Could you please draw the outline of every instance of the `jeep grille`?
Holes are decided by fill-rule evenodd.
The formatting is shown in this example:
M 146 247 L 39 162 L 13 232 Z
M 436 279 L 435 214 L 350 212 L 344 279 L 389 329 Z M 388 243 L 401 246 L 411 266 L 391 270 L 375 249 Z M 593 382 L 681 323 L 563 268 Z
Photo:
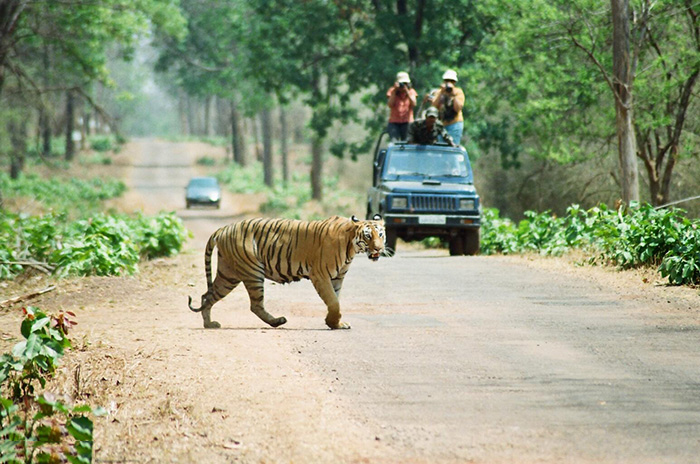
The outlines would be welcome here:
M 412 202 L 413 210 L 418 211 L 453 211 L 457 210 L 456 199 L 452 197 L 424 195 L 414 195 L 412 198 Z

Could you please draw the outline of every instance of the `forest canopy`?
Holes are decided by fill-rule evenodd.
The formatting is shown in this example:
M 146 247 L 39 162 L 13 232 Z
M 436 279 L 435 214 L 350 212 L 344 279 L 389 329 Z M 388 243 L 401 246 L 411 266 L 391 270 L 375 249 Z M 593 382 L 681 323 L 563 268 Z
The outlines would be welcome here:
M 157 124 L 133 124 L 147 116 L 141 99 L 147 87 L 173 102 L 170 123 L 180 133 L 227 136 L 235 163 L 247 164 L 250 133 L 260 128 L 267 181 L 272 182 L 272 139 L 283 145 L 275 126 L 286 127 L 290 105 L 304 105 L 305 138 L 311 149 L 311 188 L 313 198 L 322 198 L 323 159 L 329 154 L 354 158 L 369 152 L 387 119 L 386 92 L 398 71 L 407 71 L 420 97 L 440 84 L 442 72 L 453 68 L 466 95 L 464 145 L 483 170 L 482 183 L 502 186 L 485 199 L 503 211 L 521 211 L 520 205 L 563 210 L 570 203 L 592 204 L 621 198 L 630 173 L 620 168 L 622 146 L 631 147 L 642 199 L 658 206 L 685 195 L 697 195 L 698 181 L 681 173 L 693 173 L 697 158 L 699 122 L 697 80 L 700 69 L 700 6 L 690 0 L 535 1 L 407 0 L 222 0 L 110 0 L 46 2 L 26 0 L 0 0 L 0 160 L 13 176 L 20 174 L 28 152 L 52 157 L 52 139 L 63 135 L 65 147 L 61 156 L 73 157 L 73 133 L 140 127 L 138 135 L 149 135 L 144 127 L 163 128 Z M 338 125 L 361 128 L 329 137 Z M 622 111 L 629 125 L 621 141 Z

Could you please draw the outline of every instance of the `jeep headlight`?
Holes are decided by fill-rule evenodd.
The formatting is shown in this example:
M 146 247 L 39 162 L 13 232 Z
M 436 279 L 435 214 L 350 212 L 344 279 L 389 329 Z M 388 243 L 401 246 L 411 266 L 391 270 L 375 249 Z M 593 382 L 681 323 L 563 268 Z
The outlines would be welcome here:
M 209 200 L 212 201 L 219 201 L 220 196 L 219 195 L 218 193 L 213 193 L 209 194 Z
M 408 205 L 407 198 L 405 197 L 392 197 L 391 200 L 391 209 L 406 209 Z
M 475 199 L 461 198 L 459 201 L 459 209 L 462 210 L 474 210 L 475 208 Z

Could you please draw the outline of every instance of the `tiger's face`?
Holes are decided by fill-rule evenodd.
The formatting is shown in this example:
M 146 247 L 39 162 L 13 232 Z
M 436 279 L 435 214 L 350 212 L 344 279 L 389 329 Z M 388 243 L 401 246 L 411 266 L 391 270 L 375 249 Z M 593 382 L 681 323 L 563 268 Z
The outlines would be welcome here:
M 351 219 L 359 225 L 354 240 L 355 250 L 359 253 L 363 252 L 367 254 L 368 258 L 374 261 L 378 260 L 385 250 L 385 232 L 384 223 L 381 219 L 381 215 L 376 214 L 372 220 L 368 221 L 359 221 L 355 216 Z

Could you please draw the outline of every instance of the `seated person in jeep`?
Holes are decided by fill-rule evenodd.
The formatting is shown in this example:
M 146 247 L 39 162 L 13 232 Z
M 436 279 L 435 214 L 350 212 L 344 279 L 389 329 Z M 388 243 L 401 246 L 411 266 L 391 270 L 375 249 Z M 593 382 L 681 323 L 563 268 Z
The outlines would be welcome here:
M 410 124 L 408 134 L 408 144 L 430 145 L 435 144 L 438 140 L 438 136 L 441 136 L 448 145 L 453 146 L 457 146 L 445 129 L 442 123 L 438 119 L 438 109 L 434 107 L 429 107 L 425 113 L 425 119 L 419 119 Z

